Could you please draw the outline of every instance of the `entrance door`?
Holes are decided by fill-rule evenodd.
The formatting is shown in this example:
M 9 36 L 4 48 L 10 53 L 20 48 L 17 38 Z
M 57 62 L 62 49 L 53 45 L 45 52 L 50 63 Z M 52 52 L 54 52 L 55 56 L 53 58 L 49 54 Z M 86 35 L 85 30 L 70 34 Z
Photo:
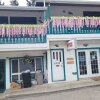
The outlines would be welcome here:
M 5 60 L 0 60 L 0 92 L 3 92 L 5 89 L 5 77 L 4 79 L 5 75 Z
M 100 68 L 99 64 L 100 66 L 99 61 L 99 51 L 97 50 L 81 50 L 77 52 L 78 59 L 78 63 L 79 75 L 80 78 L 87 77 L 98 76 L 100 72 Z
M 65 79 L 64 76 L 64 68 L 63 55 L 63 51 L 61 50 L 52 50 L 52 70 L 53 78 L 52 76 L 54 82 L 55 81 L 60 81 Z

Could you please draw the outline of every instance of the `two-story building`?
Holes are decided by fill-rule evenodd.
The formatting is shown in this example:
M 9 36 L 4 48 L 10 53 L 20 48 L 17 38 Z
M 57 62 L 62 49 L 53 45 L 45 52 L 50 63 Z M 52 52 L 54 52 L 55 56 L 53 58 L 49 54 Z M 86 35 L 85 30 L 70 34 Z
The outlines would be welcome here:
M 0 81 L 0 89 L 9 89 L 10 87 L 11 82 L 21 81 L 22 77 L 21 73 L 26 70 L 30 70 L 31 72 L 32 83 L 35 84 L 35 74 L 38 70 L 42 70 L 44 80 L 50 84 L 52 83 L 66 81 L 66 82 L 79 80 L 81 78 L 100 76 L 100 16 L 100 2 L 86 2 L 82 1 L 78 2 L 76 0 L 72 1 L 65 0 L 61 1 L 53 0 L 48 0 L 45 2 L 47 3 L 42 6 L 31 7 L 9 6 L 0 6 L 0 76 L 1 74 Z

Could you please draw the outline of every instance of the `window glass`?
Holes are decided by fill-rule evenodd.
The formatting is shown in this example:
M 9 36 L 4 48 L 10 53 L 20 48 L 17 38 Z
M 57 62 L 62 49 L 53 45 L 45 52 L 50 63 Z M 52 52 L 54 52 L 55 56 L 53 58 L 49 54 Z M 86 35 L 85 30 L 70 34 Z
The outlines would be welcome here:
M 27 71 L 25 70 L 35 71 L 34 59 L 33 58 L 32 63 L 23 63 L 22 60 L 19 60 L 20 70 L 20 72 Z
M 61 52 L 59 52 L 60 61 L 61 63 Z
M 18 60 L 12 60 L 12 73 L 18 73 Z
M 53 52 L 53 59 L 55 59 L 55 52 Z
M 23 63 L 23 60 L 22 59 L 14 60 L 10 61 L 12 62 L 12 81 L 14 82 L 22 80 L 22 75 L 20 74 L 24 71 L 29 70 L 31 71 L 31 77 L 33 81 L 35 78 L 35 71 L 40 70 L 42 70 L 42 65 L 43 63 L 42 58 L 33 58 L 32 63 Z
M 37 24 L 37 22 L 36 17 L 10 17 L 10 24 Z
M 4 16 L 0 16 L 0 24 L 8 24 L 8 17 Z
M 41 58 L 36 58 L 36 70 L 42 70 L 42 63 Z
M 83 15 L 86 16 L 92 17 L 95 16 L 99 17 L 100 16 L 100 12 L 94 11 L 83 11 Z
M 58 52 L 56 52 L 56 59 L 58 62 Z
M 14 82 L 18 80 L 18 75 L 12 75 L 12 82 Z
M 42 2 L 36 2 L 36 6 L 38 6 L 43 7 L 44 5 L 44 3 Z
M 33 79 L 34 81 L 35 77 L 35 73 L 31 73 L 31 79 Z

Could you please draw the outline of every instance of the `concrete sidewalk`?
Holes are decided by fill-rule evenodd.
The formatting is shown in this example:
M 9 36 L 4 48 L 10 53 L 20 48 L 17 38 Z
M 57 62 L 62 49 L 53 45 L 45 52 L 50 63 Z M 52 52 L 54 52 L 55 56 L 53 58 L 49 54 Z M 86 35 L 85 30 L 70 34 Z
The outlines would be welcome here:
M 14 97 L 28 95 L 32 95 L 39 94 L 48 93 L 60 91 L 74 89 L 86 87 L 95 86 L 99 86 L 100 85 L 100 81 L 95 81 L 91 79 L 87 78 L 89 79 L 83 79 L 79 81 L 69 82 L 62 82 L 58 83 L 50 84 L 36 85 L 30 88 L 26 88 L 17 90 L 8 90 L 4 92 L 6 93 L 0 94 L 0 100 L 2 100 L 6 98 Z

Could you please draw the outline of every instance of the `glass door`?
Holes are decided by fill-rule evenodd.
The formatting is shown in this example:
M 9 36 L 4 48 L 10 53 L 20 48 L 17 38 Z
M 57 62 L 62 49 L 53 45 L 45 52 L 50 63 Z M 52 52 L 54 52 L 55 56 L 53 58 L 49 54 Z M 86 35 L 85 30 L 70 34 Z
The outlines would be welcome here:
M 90 61 L 92 74 L 98 74 L 99 73 L 98 64 L 98 60 L 97 51 L 90 51 Z
M 91 77 L 98 76 L 100 72 L 99 64 L 100 66 L 99 61 L 99 51 L 95 49 L 93 50 L 78 50 L 77 55 L 78 59 L 77 57 L 78 66 L 78 70 L 79 78 Z
M 87 75 L 87 67 L 86 56 L 86 52 L 84 51 L 80 52 L 78 52 L 78 56 L 79 64 L 79 74 L 82 75 Z

